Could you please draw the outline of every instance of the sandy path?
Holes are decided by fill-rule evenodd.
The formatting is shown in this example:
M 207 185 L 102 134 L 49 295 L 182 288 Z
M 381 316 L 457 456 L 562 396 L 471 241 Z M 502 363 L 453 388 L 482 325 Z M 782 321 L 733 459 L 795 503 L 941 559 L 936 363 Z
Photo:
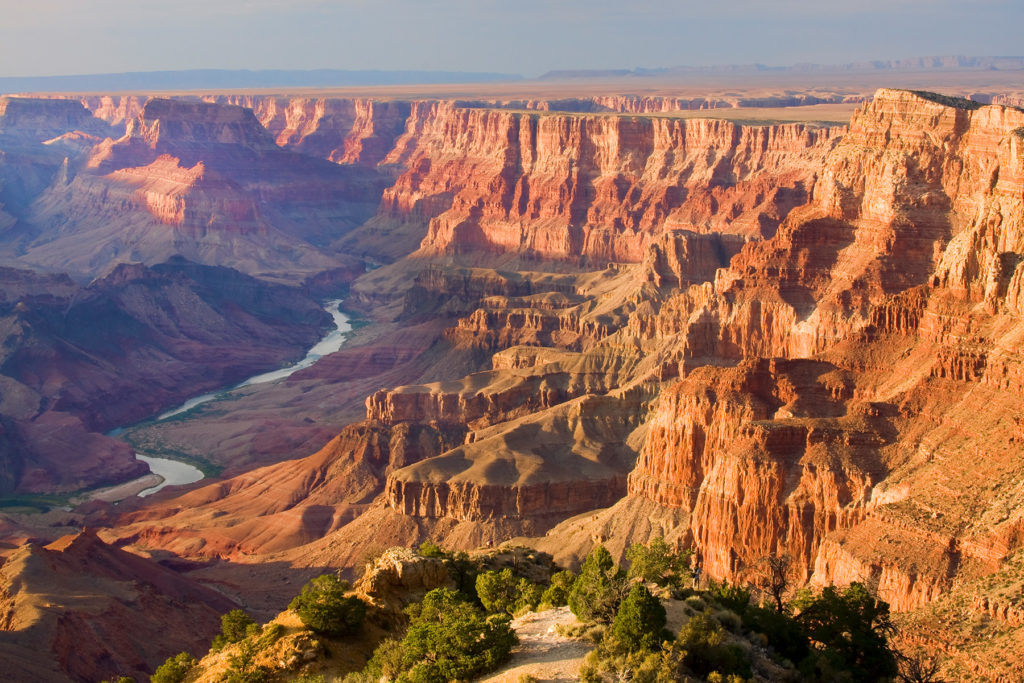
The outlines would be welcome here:
M 521 675 L 528 674 L 540 681 L 576 681 L 585 656 L 594 648 L 589 642 L 558 636 L 557 625 L 574 623 L 576 619 L 567 606 L 552 610 L 528 614 L 514 620 L 513 625 L 521 642 L 513 651 L 511 660 L 502 668 L 480 681 L 494 683 L 516 683 Z

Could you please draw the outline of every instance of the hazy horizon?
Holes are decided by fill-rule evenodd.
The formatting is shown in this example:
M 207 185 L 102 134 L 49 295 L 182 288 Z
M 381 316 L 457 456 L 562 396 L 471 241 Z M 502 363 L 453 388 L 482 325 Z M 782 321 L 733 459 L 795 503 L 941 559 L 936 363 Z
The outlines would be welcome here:
M 178 0 L 174 5 L 136 0 L 38 0 L 30 5 L 1 0 L 6 5 L 0 33 L 0 77 L 30 77 L 202 69 L 301 70 L 319 69 L 502 72 L 532 78 L 551 70 L 649 68 L 759 63 L 778 67 L 801 63 L 834 64 L 943 55 L 995 56 L 1020 54 L 1019 27 L 1024 19 L 1024 7 L 1008 0 L 982 0 L 968 4 L 946 0 L 865 0 L 845 6 L 802 0 L 736 0 L 728 4 L 635 0 L 629 3 L 522 0 L 512 5 L 486 0 L 289 0 Z

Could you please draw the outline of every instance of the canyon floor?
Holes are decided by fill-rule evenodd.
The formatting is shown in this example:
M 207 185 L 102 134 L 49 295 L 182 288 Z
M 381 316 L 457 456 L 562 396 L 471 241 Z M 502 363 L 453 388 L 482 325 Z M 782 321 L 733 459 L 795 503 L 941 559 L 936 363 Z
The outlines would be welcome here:
M 867 581 L 898 613 L 904 639 L 936 655 L 956 679 L 1016 680 L 1024 669 L 1024 621 L 1022 432 L 1024 275 L 1024 99 L 1018 71 L 694 76 L 687 81 L 611 79 L 302 93 L 150 93 L 0 98 L 0 499 L 4 550 L 1 641 L 28 675 L 81 680 L 146 671 L 216 631 L 216 611 L 237 604 L 268 620 L 313 576 L 332 570 L 351 576 L 382 549 L 434 540 L 455 551 L 517 539 L 572 567 L 598 542 L 621 558 L 627 545 L 658 537 L 696 550 L 709 576 L 746 583 L 770 554 L 792 557 L 795 587 Z M 321 303 L 341 297 L 356 326 L 343 348 L 279 382 L 244 387 L 170 420 L 150 419 L 188 398 L 297 361 L 331 325 Z M 551 616 L 523 623 L 524 643 L 505 675 L 566 676 L 583 651 L 549 636 Z M 147 473 L 134 450 L 186 460 L 204 470 L 204 480 L 142 498 L 110 494 Z M 138 646 L 152 631 L 125 627 L 134 618 L 171 624 L 158 647 Z M 192 595 L 210 604 L 190 630 L 173 609 Z M 101 588 L 74 599 L 78 576 L 97 575 Z M 73 627 L 87 629 L 80 653 L 70 646 Z M 55 653 L 38 672 L 30 649 Z M 91 624 L 85 614 L 117 615 Z

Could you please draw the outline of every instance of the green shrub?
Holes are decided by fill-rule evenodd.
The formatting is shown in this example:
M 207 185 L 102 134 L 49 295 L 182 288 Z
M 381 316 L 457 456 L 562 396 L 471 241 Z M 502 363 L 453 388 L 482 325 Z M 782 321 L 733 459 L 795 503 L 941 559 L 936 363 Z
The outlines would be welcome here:
M 507 568 L 500 571 L 485 571 L 477 576 L 475 584 L 476 593 L 484 608 L 491 613 L 504 613 L 513 614 L 520 599 L 520 579 L 514 575 L 511 569 Z
M 693 552 L 689 550 L 674 552 L 662 537 L 657 537 L 646 546 L 639 543 L 632 545 L 626 552 L 626 558 L 629 563 L 628 578 L 655 583 L 663 587 L 669 586 L 678 588 L 689 582 L 692 577 L 690 570 L 690 558 Z
M 386 640 L 379 646 L 362 672 L 347 676 L 346 683 L 366 683 L 383 679 L 409 683 L 430 683 L 465 680 L 493 670 L 510 656 L 511 648 L 518 642 L 507 614 L 485 615 L 482 610 L 458 592 L 445 588 L 429 591 L 422 602 L 410 606 L 405 610 L 411 621 L 402 641 Z
M 401 642 L 392 638 L 387 638 L 380 643 L 362 671 L 347 674 L 342 683 L 377 683 L 382 680 L 395 682 L 404 670 L 402 660 L 404 651 Z
M 751 595 L 749 590 L 740 587 L 736 585 L 730 585 L 726 580 L 720 583 L 710 580 L 708 589 L 706 595 L 723 607 L 732 611 L 741 616 L 745 614 L 750 602 Z
M 228 644 L 240 642 L 254 632 L 258 632 L 259 627 L 247 613 L 240 609 L 235 609 L 221 616 L 221 633 L 214 638 L 210 648 L 214 651 L 218 651 Z
M 610 631 L 611 636 L 617 640 L 619 645 L 630 651 L 658 649 L 668 635 L 664 629 L 666 622 L 666 612 L 660 601 L 651 595 L 650 591 L 642 584 L 634 584 L 629 593 L 619 608 Z
M 533 583 L 523 578 L 520 583 L 520 598 L 517 604 L 514 614 L 516 616 L 526 613 L 532 612 L 537 610 L 544 590 L 542 586 Z
M 720 625 L 727 630 L 734 633 L 739 633 L 743 623 L 739 615 L 732 611 L 727 609 L 714 611 L 713 616 Z
M 268 672 L 266 668 L 255 663 L 255 651 L 251 642 L 247 641 L 241 641 L 236 652 L 229 657 L 229 666 L 224 675 L 223 679 L 224 683 L 262 683 L 268 679 Z
M 150 678 L 151 683 L 182 683 L 189 672 L 196 665 L 196 660 L 192 655 L 187 652 L 182 652 L 177 655 L 170 657 L 156 669 L 154 673 Z
M 478 568 L 465 551 L 454 554 L 445 555 L 444 559 L 449 573 L 457 588 L 465 597 L 476 604 L 481 604 L 476 592 L 475 586 L 478 573 Z
M 446 558 L 448 555 L 441 547 L 430 539 L 427 539 L 419 546 L 418 551 L 421 556 L 431 558 Z
M 435 589 L 426 595 L 423 602 L 408 609 L 410 625 L 402 644 L 402 663 L 407 669 L 399 679 L 420 683 L 439 681 L 463 680 L 492 670 L 509 657 L 512 647 L 518 642 L 507 615 L 485 616 L 479 609 L 455 592 L 447 589 Z
M 749 656 L 742 648 L 735 644 L 727 642 L 727 634 L 720 624 L 712 617 L 710 611 L 706 611 L 693 617 L 682 627 L 677 640 L 680 649 L 684 651 L 683 663 L 692 672 L 702 677 L 714 672 L 727 676 L 733 673 L 747 679 L 752 676 Z
M 624 572 L 616 566 L 609 552 L 603 546 L 597 545 L 587 557 L 569 595 L 568 604 L 575 615 L 582 621 L 595 621 L 609 624 L 613 619 L 626 590 L 627 584 Z
M 549 586 L 542 593 L 539 603 L 542 606 L 553 607 L 560 607 L 568 604 L 568 598 L 576 579 L 576 575 L 569 570 L 563 570 L 552 575 Z
M 357 597 L 345 597 L 345 592 L 349 587 L 347 583 L 330 574 L 326 574 L 313 579 L 303 587 L 302 592 L 291 601 L 289 608 L 296 612 L 304 625 L 316 632 L 332 636 L 343 636 L 357 633 L 361 628 L 366 612 L 366 604 Z
M 850 672 L 854 680 L 871 681 L 888 678 L 897 674 L 896 658 L 888 645 L 888 637 L 895 631 L 890 619 L 888 604 L 875 598 L 861 583 L 853 583 L 842 591 L 832 586 L 826 587 L 818 597 L 804 594 L 793 603 L 799 611 L 796 619 L 805 630 L 812 642 L 817 643 L 831 669 Z
M 635 683 L 672 683 L 683 680 L 692 680 L 687 674 L 682 662 L 683 654 L 675 643 L 668 643 L 664 649 L 656 652 L 644 650 L 629 651 L 618 647 L 612 642 L 615 638 L 609 638 L 588 655 L 580 672 L 580 680 L 601 683 L 624 681 Z
M 696 595 L 685 598 L 685 604 L 694 611 L 702 612 L 708 607 L 702 598 Z
M 278 641 L 285 634 L 285 627 L 278 623 L 271 623 L 264 626 L 260 635 L 257 641 L 257 647 L 261 649 L 269 647 Z
M 802 627 L 790 614 L 762 607 L 750 606 L 743 621 L 745 628 L 752 632 L 763 634 L 769 646 L 782 657 L 796 663 L 803 661 L 810 653 L 810 643 L 807 635 Z

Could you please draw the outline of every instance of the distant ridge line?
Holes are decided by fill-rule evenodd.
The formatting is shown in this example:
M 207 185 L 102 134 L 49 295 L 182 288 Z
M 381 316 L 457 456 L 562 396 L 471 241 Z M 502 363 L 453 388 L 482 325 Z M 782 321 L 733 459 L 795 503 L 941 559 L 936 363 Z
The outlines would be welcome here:
M 0 93 L 115 91 L 167 91 L 216 89 L 288 88 L 292 87 L 321 88 L 354 86 L 419 85 L 502 82 L 523 80 L 521 75 L 489 72 L 435 71 L 343 70 L 329 69 L 307 70 L 249 70 L 198 69 L 188 70 L 92 74 L 28 77 L 0 77 Z
M 801 63 L 785 66 L 771 66 L 757 63 L 751 64 L 734 64 L 703 66 L 678 66 L 657 68 L 616 69 L 590 70 L 586 69 L 550 71 L 540 76 L 539 80 L 585 79 L 665 76 L 707 73 L 771 73 L 913 71 L 981 71 L 985 70 L 1000 71 L 1013 71 L 1024 70 L 1024 56 L 1001 56 L 979 57 L 953 56 L 935 56 L 893 60 L 879 60 L 827 65 L 823 64 Z

